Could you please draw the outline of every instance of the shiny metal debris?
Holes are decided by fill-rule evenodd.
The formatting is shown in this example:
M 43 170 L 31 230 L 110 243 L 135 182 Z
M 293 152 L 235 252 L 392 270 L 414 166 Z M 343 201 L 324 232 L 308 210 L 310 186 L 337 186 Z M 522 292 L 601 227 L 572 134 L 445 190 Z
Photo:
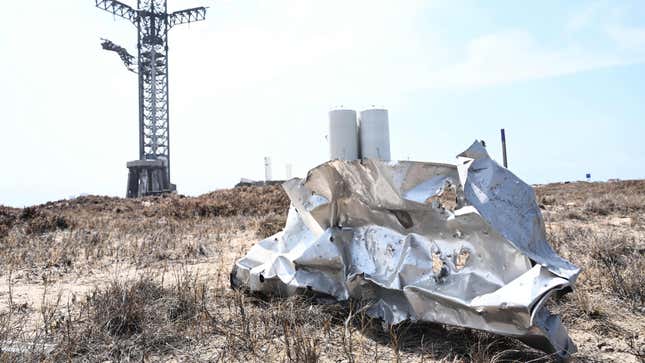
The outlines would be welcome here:
M 292 201 L 285 230 L 256 244 L 247 255 L 236 262 L 231 277 L 233 285 L 255 291 L 291 295 L 307 289 L 342 300 L 353 298 L 370 302 L 369 315 L 394 325 L 405 320 L 435 322 L 478 329 L 518 338 L 533 347 L 565 357 L 576 350 L 559 318 L 549 313 L 544 304 L 552 293 L 570 291 L 580 270 L 557 255 L 546 240 L 544 223 L 532 188 L 491 159 L 480 142 L 475 142 L 469 149 L 458 155 L 458 165 L 403 161 L 387 162 L 374 160 L 352 161 L 330 161 L 310 171 L 305 180 L 293 179 L 282 185 Z

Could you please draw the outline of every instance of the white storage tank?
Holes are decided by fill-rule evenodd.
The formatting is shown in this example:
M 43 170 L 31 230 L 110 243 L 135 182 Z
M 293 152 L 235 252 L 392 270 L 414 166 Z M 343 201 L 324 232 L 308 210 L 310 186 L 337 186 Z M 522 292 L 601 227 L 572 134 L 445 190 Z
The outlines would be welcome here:
M 376 159 L 389 161 L 391 157 L 390 152 L 389 122 L 388 115 L 388 111 L 384 109 L 369 109 L 361 112 L 360 117 L 360 151 L 362 159 Z
M 341 160 L 354 160 L 359 158 L 358 135 L 357 115 L 355 110 L 341 109 L 329 111 L 329 134 L 330 160 L 340 159 Z

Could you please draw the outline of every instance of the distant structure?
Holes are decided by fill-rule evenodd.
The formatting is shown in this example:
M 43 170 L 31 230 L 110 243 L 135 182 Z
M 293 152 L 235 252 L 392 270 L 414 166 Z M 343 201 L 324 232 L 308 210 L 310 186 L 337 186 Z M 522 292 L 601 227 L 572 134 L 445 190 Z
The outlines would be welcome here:
M 271 159 L 270 157 L 266 157 L 264 158 L 265 170 L 265 182 L 270 182 L 272 179 L 272 166 Z
M 330 160 L 342 160 L 373 159 L 390 161 L 391 157 L 390 149 L 389 120 L 388 111 L 384 109 L 378 109 L 374 108 L 360 112 L 360 121 L 357 117 L 356 111 L 347 109 L 337 109 L 329 112 L 329 136 Z
M 285 176 L 286 180 L 288 180 L 292 179 L 292 172 L 293 168 L 292 164 L 288 163 L 285 166 Z
M 119 55 L 128 70 L 138 74 L 139 82 L 139 159 L 126 164 L 129 170 L 126 196 L 130 198 L 176 191 L 176 186 L 170 182 L 170 157 L 168 67 L 168 32 L 173 26 L 197 21 L 206 20 L 206 7 L 191 8 L 170 13 L 167 12 L 167 0 L 138 0 L 136 9 L 126 4 L 113 0 L 95 0 L 96 7 L 128 20 L 137 28 L 138 36 L 137 48 L 138 52 L 137 63 L 134 62 L 134 57 L 124 48 L 103 38 L 102 49 L 115 52 Z
M 338 159 L 343 160 L 354 160 L 359 158 L 359 139 L 358 132 L 357 115 L 356 111 L 347 109 L 337 109 L 329 112 L 329 135 L 330 159 L 334 160 Z
M 361 159 L 375 159 L 388 161 L 391 159 L 390 148 L 389 118 L 387 109 L 368 109 L 360 112 L 360 141 Z

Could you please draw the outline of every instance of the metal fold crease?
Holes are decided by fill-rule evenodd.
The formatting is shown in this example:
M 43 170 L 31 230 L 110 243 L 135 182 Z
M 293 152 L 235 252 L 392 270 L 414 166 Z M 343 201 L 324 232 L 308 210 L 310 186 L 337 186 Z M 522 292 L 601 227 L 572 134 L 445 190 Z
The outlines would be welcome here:
M 565 357 L 577 350 L 558 317 L 549 313 L 543 303 L 553 292 L 571 289 L 580 270 L 556 254 L 547 241 L 542 216 L 531 187 L 492 160 L 481 143 L 477 142 L 458 156 L 458 165 L 406 161 L 388 162 L 375 160 L 331 161 L 312 169 L 304 180 L 294 179 L 282 184 L 292 203 L 284 231 L 257 243 L 245 256 L 236 262 L 231 275 L 232 284 L 256 291 L 289 295 L 307 289 L 342 300 L 353 298 L 370 302 L 369 315 L 390 324 L 421 320 L 477 329 L 519 338 L 530 346 Z

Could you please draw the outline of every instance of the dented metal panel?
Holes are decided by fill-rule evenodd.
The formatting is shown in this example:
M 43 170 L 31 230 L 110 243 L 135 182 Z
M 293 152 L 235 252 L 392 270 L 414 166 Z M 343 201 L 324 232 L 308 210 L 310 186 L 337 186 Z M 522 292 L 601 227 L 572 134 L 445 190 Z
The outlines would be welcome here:
M 393 325 L 406 320 L 423 320 L 483 330 L 516 337 L 537 348 L 565 356 L 576 351 L 558 317 L 551 315 L 543 304 L 553 291 L 571 288 L 580 270 L 557 255 L 547 243 L 543 220 L 531 187 L 491 159 L 482 145 L 477 142 L 459 156 L 459 166 L 443 164 L 404 161 L 388 162 L 374 160 L 356 161 L 331 161 L 311 170 L 305 180 L 293 179 L 283 185 L 292 203 L 284 231 L 257 243 L 246 256 L 236 262 L 232 275 L 233 284 L 268 293 L 294 294 L 304 288 L 342 300 L 353 298 L 372 302 L 368 314 Z

